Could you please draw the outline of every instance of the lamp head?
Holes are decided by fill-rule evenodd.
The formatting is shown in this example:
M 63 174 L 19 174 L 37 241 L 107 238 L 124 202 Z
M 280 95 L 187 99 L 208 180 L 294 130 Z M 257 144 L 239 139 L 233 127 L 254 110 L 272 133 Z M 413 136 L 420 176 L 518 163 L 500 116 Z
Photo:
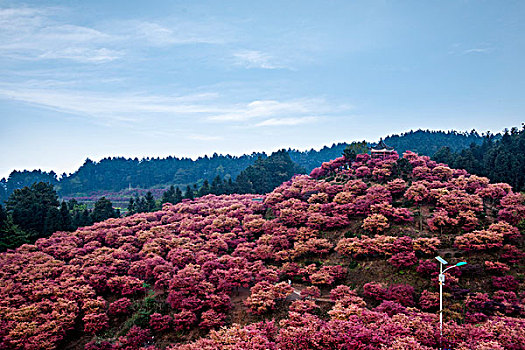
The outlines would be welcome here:
M 460 262 L 455 265 L 457 266 L 459 266 L 457 267 L 465 265 L 468 263 L 466 262 Z
M 438 256 L 434 258 L 439 261 L 441 263 L 445 265 L 449 263 L 448 262 L 442 258 Z

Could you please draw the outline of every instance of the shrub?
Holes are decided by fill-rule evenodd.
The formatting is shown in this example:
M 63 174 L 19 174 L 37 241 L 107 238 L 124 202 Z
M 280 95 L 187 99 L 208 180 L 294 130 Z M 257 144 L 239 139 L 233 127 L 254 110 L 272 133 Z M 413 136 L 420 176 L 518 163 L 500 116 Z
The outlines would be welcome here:
M 152 329 L 157 332 L 160 332 L 165 331 L 171 328 L 172 318 L 172 317 L 168 315 L 164 315 L 157 313 L 153 313 L 150 317 L 149 324 Z
M 476 231 L 462 235 L 456 237 L 454 244 L 459 249 L 467 251 L 480 251 L 487 250 L 495 248 L 499 248 L 503 246 L 503 234 L 485 230 L 480 231 Z
M 381 214 L 373 214 L 364 219 L 362 227 L 366 230 L 370 231 L 371 232 L 382 232 L 389 227 L 388 219 L 383 215 Z
M 370 283 L 366 283 L 363 287 L 363 293 L 365 296 L 379 301 L 384 299 L 386 292 L 386 290 L 384 284 L 376 282 L 368 282 Z
M 251 295 L 245 301 L 245 305 L 249 307 L 249 311 L 256 314 L 262 314 L 274 308 L 276 304 L 276 300 L 283 299 L 285 298 L 293 292 L 293 288 L 285 282 L 278 283 L 276 286 L 266 281 L 261 281 L 251 288 Z
M 437 293 L 429 292 L 428 290 L 424 290 L 421 295 L 419 300 L 421 308 L 425 310 L 431 309 L 437 307 L 439 304 L 439 293 Z
M 386 300 L 382 301 L 380 305 L 375 308 L 374 310 L 378 312 L 382 312 L 386 313 L 391 317 L 396 314 L 400 313 L 404 313 L 406 312 L 406 308 L 402 305 L 394 301 Z
M 289 310 L 292 312 L 296 312 L 300 314 L 307 313 L 319 308 L 319 306 L 312 300 L 294 300 L 290 306 Z
M 131 301 L 127 298 L 121 298 L 110 304 L 108 312 L 108 314 L 113 315 L 124 315 L 129 313 L 132 305 Z
M 492 277 L 492 283 L 494 287 L 500 289 L 504 289 L 514 291 L 518 289 L 519 283 L 515 277 L 508 275 L 507 276 L 497 277 Z
M 389 263 L 398 268 L 407 268 L 416 264 L 417 260 L 417 259 L 414 252 L 401 252 L 394 255 L 389 259 L 388 260 Z
M 352 290 L 349 286 L 343 285 L 339 285 L 331 290 L 330 292 L 330 296 L 331 300 L 336 301 L 345 297 L 352 295 L 357 295 L 354 290 Z
M 141 348 L 144 345 L 152 340 L 152 338 L 148 329 L 143 329 L 137 326 L 132 326 L 128 333 L 124 336 L 119 337 L 119 342 L 120 344 L 119 349 L 128 350 L 133 350 Z
M 104 313 L 97 313 L 95 314 L 87 314 L 83 317 L 84 325 L 84 331 L 89 334 L 94 334 L 102 330 L 106 329 L 109 325 L 109 320 L 108 316 Z
M 510 267 L 507 265 L 503 263 L 499 262 L 485 261 L 485 269 L 489 272 L 495 274 L 502 274 L 506 272 L 510 271 Z
M 436 276 L 440 273 L 439 272 L 437 264 L 434 260 L 420 260 L 417 268 L 416 271 L 423 276 Z
M 386 300 L 390 300 L 395 301 L 405 306 L 414 306 L 414 299 L 413 301 L 414 293 L 414 288 L 409 285 L 396 284 L 390 286 L 387 290 L 384 297 Z
M 301 295 L 306 298 L 310 297 L 311 298 L 318 298 L 321 296 L 321 292 L 319 288 L 315 286 L 311 286 L 307 287 L 301 291 Z

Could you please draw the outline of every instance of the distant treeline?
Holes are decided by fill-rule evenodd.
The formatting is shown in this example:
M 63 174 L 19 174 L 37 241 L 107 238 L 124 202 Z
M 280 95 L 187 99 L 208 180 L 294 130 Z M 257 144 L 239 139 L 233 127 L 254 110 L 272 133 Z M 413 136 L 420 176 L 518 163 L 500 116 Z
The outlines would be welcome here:
M 183 192 L 179 187 L 171 186 L 168 190 L 164 192 L 158 204 L 149 191 L 144 197 L 137 196 L 130 198 L 127 210 L 127 214 L 152 211 L 160 208 L 163 203 L 168 203 L 176 204 L 180 202 L 184 199 L 192 199 L 210 194 L 218 195 L 235 193 L 240 194 L 264 194 L 270 192 L 278 186 L 292 178 L 293 175 L 304 173 L 305 169 L 299 166 L 291 160 L 290 156 L 287 151 L 283 150 L 272 153 L 268 158 L 259 157 L 254 164 L 248 167 L 241 172 L 234 182 L 231 178 L 225 179 L 217 176 L 210 182 L 206 179 L 200 187 L 197 183 L 191 185 L 187 185 Z
M 196 159 L 171 157 L 163 158 L 137 158 L 109 157 L 97 162 L 87 159 L 75 173 L 58 175 L 54 172 L 45 172 L 38 170 L 13 171 L 8 178 L 0 180 L 0 203 L 5 201 L 15 189 L 24 187 L 40 181 L 47 182 L 55 186 L 59 196 L 77 196 L 88 195 L 96 191 L 107 191 L 116 192 L 130 187 L 147 189 L 160 188 L 167 188 L 172 185 L 183 188 L 193 184 L 203 185 L 206 179 L 210 184 L 217 176 L 222 179 L 234 181 L 243 170 L 252 165 L 259 159 L 264 159 L 269 156 L 263 152 L 253 153 L 249 155 L 235 156 L 214 154 L 210 157 L 206 156 Z M 453 131 L 440 131 L 418 130 L 396 135 L 392 135 L 385 138 L 386 143 L 393 147 L 401 153 L 408 149 L 429 156 L 444 146 L 448 146 L 453 151 L 458 151 L 469 147 L 471 143 L 480 144 L 484 139 L 476 132 L 464 133 Z M 286 151 L 294 162 L 298 164 L 307 173 L 324 162 L 339 157 L 349 143 L 337 143 L 330 147 L 326 146 L 319 150 L 300 151 L 292 149 Z
M 509 130 L 505 130 L 502 136 L 496 136 L 489 134 L 484 135 L 483 139 L 481 144 L 474 144 L 467 148 L 456 152 L 448 146 L 442 148 L 432 156 L 436 161 L 446 163 L 455 168 L 461 168 L 465 169 L 470 173 L 488 177 L 493 182 L 504 182 L 510 184 L 515 191 L 525 191 L 525 123 L 519 131 L 516 127 Z
M 445 146 L 450 148 L 452 152 L 457 152 L 469 147 L 473 144 L 479 145 L 483 142 L 483 137 L 487 134 L 491 135 L 494 140 L 498 139 L 500 135 L 493 135 L 488 132 L 481 135 L 475 130 L 468 132 L 464 132 L 450 131 L 446 132 L 440 131 L 418 130 L 396 135 L 387 136 L 384 140 L 386 144 L 395 148 L 400 155 L 407 150 L 415 152 L 421 155 L 431 156 Z

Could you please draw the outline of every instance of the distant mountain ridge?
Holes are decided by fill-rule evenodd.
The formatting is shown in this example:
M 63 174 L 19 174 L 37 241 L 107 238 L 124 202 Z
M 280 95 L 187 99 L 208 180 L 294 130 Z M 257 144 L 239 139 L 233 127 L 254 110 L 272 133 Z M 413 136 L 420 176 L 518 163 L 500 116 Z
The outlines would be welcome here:
M 253 152 L 255 153 L 240 156 L 222 155 L 215 153 L 210 157 L 206 155 L 197 159 L 171 157 L 163 158 L 139 158 L 107 157 L 96 163 L 88 158 L 78 170 L 71 174 L 63 174 L 59 178 L 55 172 L 45 172 L 38 170 L 13 171 L 8 178 L 0 180 L 0 202 L 4 201 L 14 189 L 30 186 L 34 182 L 42 181 L 54 184 L 60 196 L 88 195 L 96 191 L 118 191 L 128 188 L 166 188 L 172 185 L 183 187 L 195 183 L 201 184 L 205 180 L 210 181 L 216 177 L 235 179 L 243 170 L 255 163 L 257 159 L 269 157 L 265 152 Z M 390 135 L 384 139 L 387 144 L 393 147 L 401 153 L 409 149 L 420 154 L 431 156 L 443 146 L 448 146 L 452 151 L 457 152 L 469 147 L 472 143 L 481 145 L 483 138 L 475 131 L 468 132 L 417 130 L 397 135 Z M 290 149 L 286 150 L 293 161 L 309 172 L 327 159 L 338 158 L 349 144 L 345 142 L 323 147 L 319 150 L 312 149 L 305 151 Z

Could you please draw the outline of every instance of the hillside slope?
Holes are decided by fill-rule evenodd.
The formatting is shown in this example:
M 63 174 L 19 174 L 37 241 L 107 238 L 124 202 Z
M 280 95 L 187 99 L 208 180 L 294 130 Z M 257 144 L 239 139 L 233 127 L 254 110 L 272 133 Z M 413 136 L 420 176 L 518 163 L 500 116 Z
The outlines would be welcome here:
M 340 157 L 313 170 L 311 176 L 297 176 L 263 197 L 251 195 L 207 196 L 174 205 L 166 204 L 162 211 L 109 220 L 69 233 L 57 232 L 51 237 L 0 255 L 0 348 L 21 349 L 233 349 L 435 349 L 441 346 L 457 349 L 522 349 L 525 339 L 523 261 L 523 230 L 525 215 L 525 198 L 505 184 L 491 184 L 487 180 L 408 152 L 402 158 L 374 159 L 360 154 L 354 162 Z M 443 340 L 439 334 L 436 254 L 453 264 L 465 260 L 467 266 L 451 270 L 446 279 Z

